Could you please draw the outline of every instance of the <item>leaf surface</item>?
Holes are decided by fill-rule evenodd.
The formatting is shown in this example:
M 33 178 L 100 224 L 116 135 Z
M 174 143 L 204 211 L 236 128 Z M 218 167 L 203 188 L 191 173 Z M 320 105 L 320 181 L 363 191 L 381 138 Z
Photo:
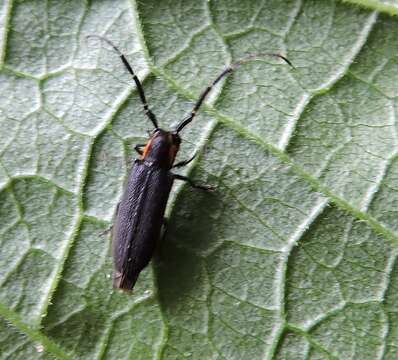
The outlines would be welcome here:
M 0 359 L 67 359 L 397 359 L 397 273 L 398 224 L 396 217 L 398 198 L 397 128 L 398 20 L 371 4 L 371 10 L 335 1 L 165 1 L 41 2 L 4 0 L 0 5 L 0 281 Z M 194 122 L 184 130 L 180 161 L 198 152 L 198 156 L 185 172 L 197 182 L 215 185 L 216 191 L 207 194 L 177 183 L 168 204 L 168 232 L 150 266 L 141 275 L 132 295 L 111 289 L 110 235 L 100 235 L 110 226 L 127 172 L 135 157 L 133 146 L 146 141 L 150 123 L 145 117 L 136 91 L 117 55 L 105 44 L 86 38 L 90 33 L 108 37 L 123 50 L 143 83 L 149 103 L 163 129 L 175 126 L 191 109 L 199 94 L 228 65 L 251 53 L 277 52 L 288 56 L 295 69 L 270 56 L 248 61 L 216 88 Z

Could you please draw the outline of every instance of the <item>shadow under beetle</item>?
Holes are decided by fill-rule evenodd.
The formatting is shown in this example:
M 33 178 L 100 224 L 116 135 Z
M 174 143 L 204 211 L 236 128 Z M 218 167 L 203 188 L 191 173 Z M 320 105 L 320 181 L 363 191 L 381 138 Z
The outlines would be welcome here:
M 192 121 L 203 102 L 213 87 L 225 76 L 233 72 L 238 66 L 251 59 L 261 56 L 272 56 L 280 58 L 292 66 L 289 60 L 281 55 L 271 53 L 250 55 L 231 65 L 221 72 L 217 77 L 201 94 L 189 115 L 179 123 L 175 129 L 168 131 L 159 128 L 156 117 L 149 109 L 142 85 L 122 52 L 109 40 L 101 36 L 89 35 L 104 41 L 117 52 L 124 65 L 133 78 L 146 115 L 152 123 L 154 128 L 147 143 L 134 146 L 141 158 L 136 159 L 129 174 L 127 183 L 120 201 L 117 207 L 114 225 L 112 230 L 114 271 L 113 286 L 124 290 L 132 290 L 140 273 L 146 266 L 152 258 L 164 221 L 164 213 L 173 182 L 177 180 L 185 181 L 194 188 L 208 190 L 212 187 L 197 185 L 187 177 L 172 173 L 171 169 L 187 165 L 194 159 L 195 155 L 187 160 L 174 163 L 181 141 L 179 134 L 182 129 Z

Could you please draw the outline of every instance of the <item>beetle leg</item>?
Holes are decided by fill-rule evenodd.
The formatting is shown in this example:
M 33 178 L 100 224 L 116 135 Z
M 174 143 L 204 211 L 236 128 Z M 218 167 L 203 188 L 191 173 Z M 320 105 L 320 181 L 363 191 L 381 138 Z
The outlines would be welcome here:
M 135 145 L 134 149 L 139 155 L 143 155 L 143 150 L 141 149 L 147 145 L 145 144 L 138 144 L 136 145 Z
M 168 222 L 167 218 L 164 218 L 163 221 L 162 233 L 160 243 L 164 243 L 163 242 L 166 236 L 168 228 Z
M 189 178 L 185 176 L 177 174 L 173 174 L 174 178 L 175 179 L 179 180 L 186 181 L 191 187 L 203 190 L 210 191 L 215 189 L 214 187 L 206 185 L 199 185 Z
M 191 161 L 193 161 L 197 154 L 195 153 L 192 157 L 187 160 L 182 161 L 177 163 L 172 166 L 172 168 L 176 168 L 181 167 L 188 165 Z
M 107 229 L 103 230 L 100 234 L 100 236 L 105 236 L 112 232 L 113 228 L 113 225 L 110 225 Z M 116 206 L 115 216 L 116 215 L 117 215 L 119 208 L 120 202 L 118 202 Z
M 161 228 L 161 232 L 158 241 L 156 242 L 156 246 L 153 255 L 153 257 L 158 263 L 162 261 L 161 258 L 162 245 L 165 240 L 167 234 L 168 226 L 168 222 L 167 218 L 164 217 L 163 220 L 163 224 Z
M 111 225 L 111 226 L 107 228 L 101 232 L 100 233 L 99 235 L 102 236 L 106 236 L 110 233 L 111 233 L 113 229 L 113 225 Z

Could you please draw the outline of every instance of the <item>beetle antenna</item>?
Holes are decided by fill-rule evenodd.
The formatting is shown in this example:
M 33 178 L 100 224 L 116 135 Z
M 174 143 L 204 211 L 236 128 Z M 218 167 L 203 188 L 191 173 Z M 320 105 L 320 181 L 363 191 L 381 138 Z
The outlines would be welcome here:
M 158 125 L 156 117 L 149 108 L 147 102 L 144 91 L 142 85 L 125 56 L 116 46 L 115 44 L 108 39 L 102 36 L 97 35 L 89 35 L 85 38 L 97 38 L 105 42 L 112 47 L 114 51 L 118 54 L 124 65 L 130 74 L 131 74 L 136 85 L 139 96 L 144 108 L 144 111 L 146 115 L 150 120 L 156 129 L 158 129 Z
M 232 64 L 220 73 L 217 77 L 202 93 L 193 108 L 189 116 L 180 122 L 176 129 L 177 134 L 187 125 L 193 120 L 205 99 L 214 86 L 223 78 L 227 75 L 231 74 L 234 71 L 241 65 L 255 58 L 270 56 L 279 58 L 283 60 L 293 68 L 295 68 L 290 61 L 285 57 L 279 54 L 275 53 L 263 53 L 259 54 L 258 53 L 254 54 L 250 54 L 243 58 Z

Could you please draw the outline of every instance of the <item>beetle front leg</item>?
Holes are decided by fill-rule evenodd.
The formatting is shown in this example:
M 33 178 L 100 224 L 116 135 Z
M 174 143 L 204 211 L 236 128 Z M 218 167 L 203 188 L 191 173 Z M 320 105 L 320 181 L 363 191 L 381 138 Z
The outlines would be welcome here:
M 139 144 L 135 145 L 134 149 L 139 155 L 143 155 L 143 151 L 142 147 L 143 148 L 147 145 L 145 144 Z
M 188 183 L 191 187 L 203 190 L 210 191 L 214 190 L 215 188 L 211 186 L 205 185 L 199 185 L 189 178 L 185 176 L 177 174 L 173 174 L 174 178 L 175 179 L 184 181 Z

